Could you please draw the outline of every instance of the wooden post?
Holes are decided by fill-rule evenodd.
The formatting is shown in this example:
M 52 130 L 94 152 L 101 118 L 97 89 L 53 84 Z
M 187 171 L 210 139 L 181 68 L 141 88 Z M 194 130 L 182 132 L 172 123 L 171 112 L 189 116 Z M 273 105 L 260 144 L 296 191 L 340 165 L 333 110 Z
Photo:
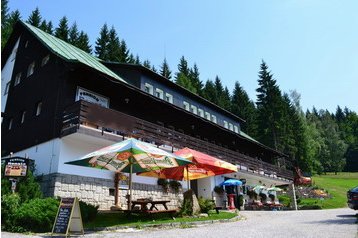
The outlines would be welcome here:
M 121 173 L 117 172 L 115 174 L 114 184 L 115 190 L 115 207 L 120 207 L 119 198 L 119 182 L 121 178 Z

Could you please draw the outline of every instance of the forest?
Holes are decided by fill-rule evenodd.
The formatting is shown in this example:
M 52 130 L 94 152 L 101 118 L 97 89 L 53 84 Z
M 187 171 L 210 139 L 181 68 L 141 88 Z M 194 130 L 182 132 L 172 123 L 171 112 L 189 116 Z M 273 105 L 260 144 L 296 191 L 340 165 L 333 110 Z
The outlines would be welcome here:
M 195 62 L 191 67 L 183 55 L 179 60 L 176 71 L 171 70 L 166 59 L 157 67 L 151 63 L 149 59 L 141 59 L 138 55 L 131 52 L 124 39 L 120 38 L 116 29 L 105 24 L 99 29 L 99 33 L 94 46 L 91 45 L 88 35 L 77 26 L 76 22 L 69 23 L 66 16 L 62 17 L 56 25 L 42 17 L 39 8 L 34 9 L 27 19 L 23 19 L 20 12 L 16 10 L 10 12 L 7 0 L 2 0 L 1 24 L 1 49 L 5 46 L 14 25 L 18 20 L 22 20 L 79 48 L 103 60 L 142 65 L 183 87 L 247 121 L 241 125 L 241 130 L 262 143 L 278 150 L 288 155 L 293 162 L 294 166 L 300 167 L 302 171 L 312 174 L 320 174 L 328 172 L 358 172 L 358 114 L 343 105 L 337 107 L 335 113 L 324 109 L 313 108 L 305 111 L 300 107 L 300 93 L 294 90 L 287 92 L 281 90 L 268 65 L 264 60 L 258 65 L 257 90 L 257 96 L 255 100 L 250 99 L 247 93 L 237 80 L 232 92 L 224 85 L 218 75 L 204 81 L 200 77 L 199 68 Z

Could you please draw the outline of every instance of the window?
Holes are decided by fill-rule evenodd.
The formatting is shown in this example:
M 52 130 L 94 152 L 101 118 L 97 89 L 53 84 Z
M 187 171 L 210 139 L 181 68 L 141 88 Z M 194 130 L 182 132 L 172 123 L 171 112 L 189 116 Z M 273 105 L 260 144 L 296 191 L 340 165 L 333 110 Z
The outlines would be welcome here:
M 40 115 L 41 114 L 42 106 L 42 102 L 38 102 L 36 106 L 36 116 Z
M 156 90 L 156 95 L 155 96 L 161 99 L 165 99 L 163 98 L 164 96 L 163 90 L 162 90 L 158 88 Z
M 148 94 L 153 94 L 153 86 L 151 84 L 145 83 L 145 92 L 150 93 Z
M 10 81 L 8 82 L 7 82 L 5 86 L 4 95 L 7 95 L 9 90 L 10 85 Z
M 211 116 L 209 112 L 205 112 L 205 118 L 208 120 L 212 119 L 211 118 Z
M 233 124 L 231 123 L 229 123 L 229 130 L 233 131 Z
M 41 66 L 43 66 L 47 64 L 49 60 L 50 56 L 51 55 L 48 55 L 44 57 L 41 62 Z
M 189 103 L 184 101 L 183 104 L 183 108 L 188 111 L 190 111 Z
M 200 117 L 204 117 L 204 113 L 203 109 L 200 109 L 199 107 L 198 112 L 198 113 Z
M 21 120 L 21 124 L 23 124 L 25 120 L 26 112 L 27 111 L 23 111 L 22 113 Z
M 191 109 L 194 114 L 197 114 L 197 107 L 193 105 L 191 105 Z
M 14 86 L 18 85 L 20 83 L 21 79 L 21 73 L 18 73 L 15 78 Z
M 10 118 L 9 121 L 8 130 L 11 130 L 12 128 L 13 122 L 13 118 Z
M 224 120 L 224 127 L 227 128 L 228 128 L 228 122 Z
M 35 62 L 32 62 L 29 66 L 27 72 L 27 77 L 31 76 L 34 72 L 35 64 Z
M 212 122 L 217 123 L 217 119 L 215 115 L 212 115 Z
M 239 133 L 238 126 L 235 125 L 234 127 L 234 131 L 235 133 Z
M 170 103 L 173 103 L 173 96 L 171 94 L 167 93 L 164 95 L 166 95 L 165 100 Z

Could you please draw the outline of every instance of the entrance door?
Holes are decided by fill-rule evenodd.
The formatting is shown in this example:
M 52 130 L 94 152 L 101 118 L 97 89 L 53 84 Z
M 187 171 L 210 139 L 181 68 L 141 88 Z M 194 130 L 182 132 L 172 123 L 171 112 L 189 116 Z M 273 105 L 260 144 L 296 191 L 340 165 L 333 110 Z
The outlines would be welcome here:
M 190 186 L 192 190 L 193 190 L 197 197 L 198 197 L 198 184 L 197 180 L 191 180 L 190 182 Z

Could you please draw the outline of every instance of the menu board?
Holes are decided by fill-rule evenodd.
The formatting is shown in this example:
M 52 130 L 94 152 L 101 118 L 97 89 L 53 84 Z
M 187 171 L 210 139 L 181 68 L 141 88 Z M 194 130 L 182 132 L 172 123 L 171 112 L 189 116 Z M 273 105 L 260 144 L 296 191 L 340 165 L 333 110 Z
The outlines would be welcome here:
M 81 232 L 83 235 L 83 228 L 81 215 L 80 210 L 79 203 L 77 198 L 62 198 L 60 203 L 55 222 L 54 223 L 52 231 L 53 234 L 64 234 L 66 235 L 70 232 Z
M 17 157 L 12 157 L 14 158 L 9 158 L 5 159 L 5 168 L 4 175 L 7 177 L 23 177 L 27 175 L 27 171 L 29 166 L 29 160 L 25 158 Z

